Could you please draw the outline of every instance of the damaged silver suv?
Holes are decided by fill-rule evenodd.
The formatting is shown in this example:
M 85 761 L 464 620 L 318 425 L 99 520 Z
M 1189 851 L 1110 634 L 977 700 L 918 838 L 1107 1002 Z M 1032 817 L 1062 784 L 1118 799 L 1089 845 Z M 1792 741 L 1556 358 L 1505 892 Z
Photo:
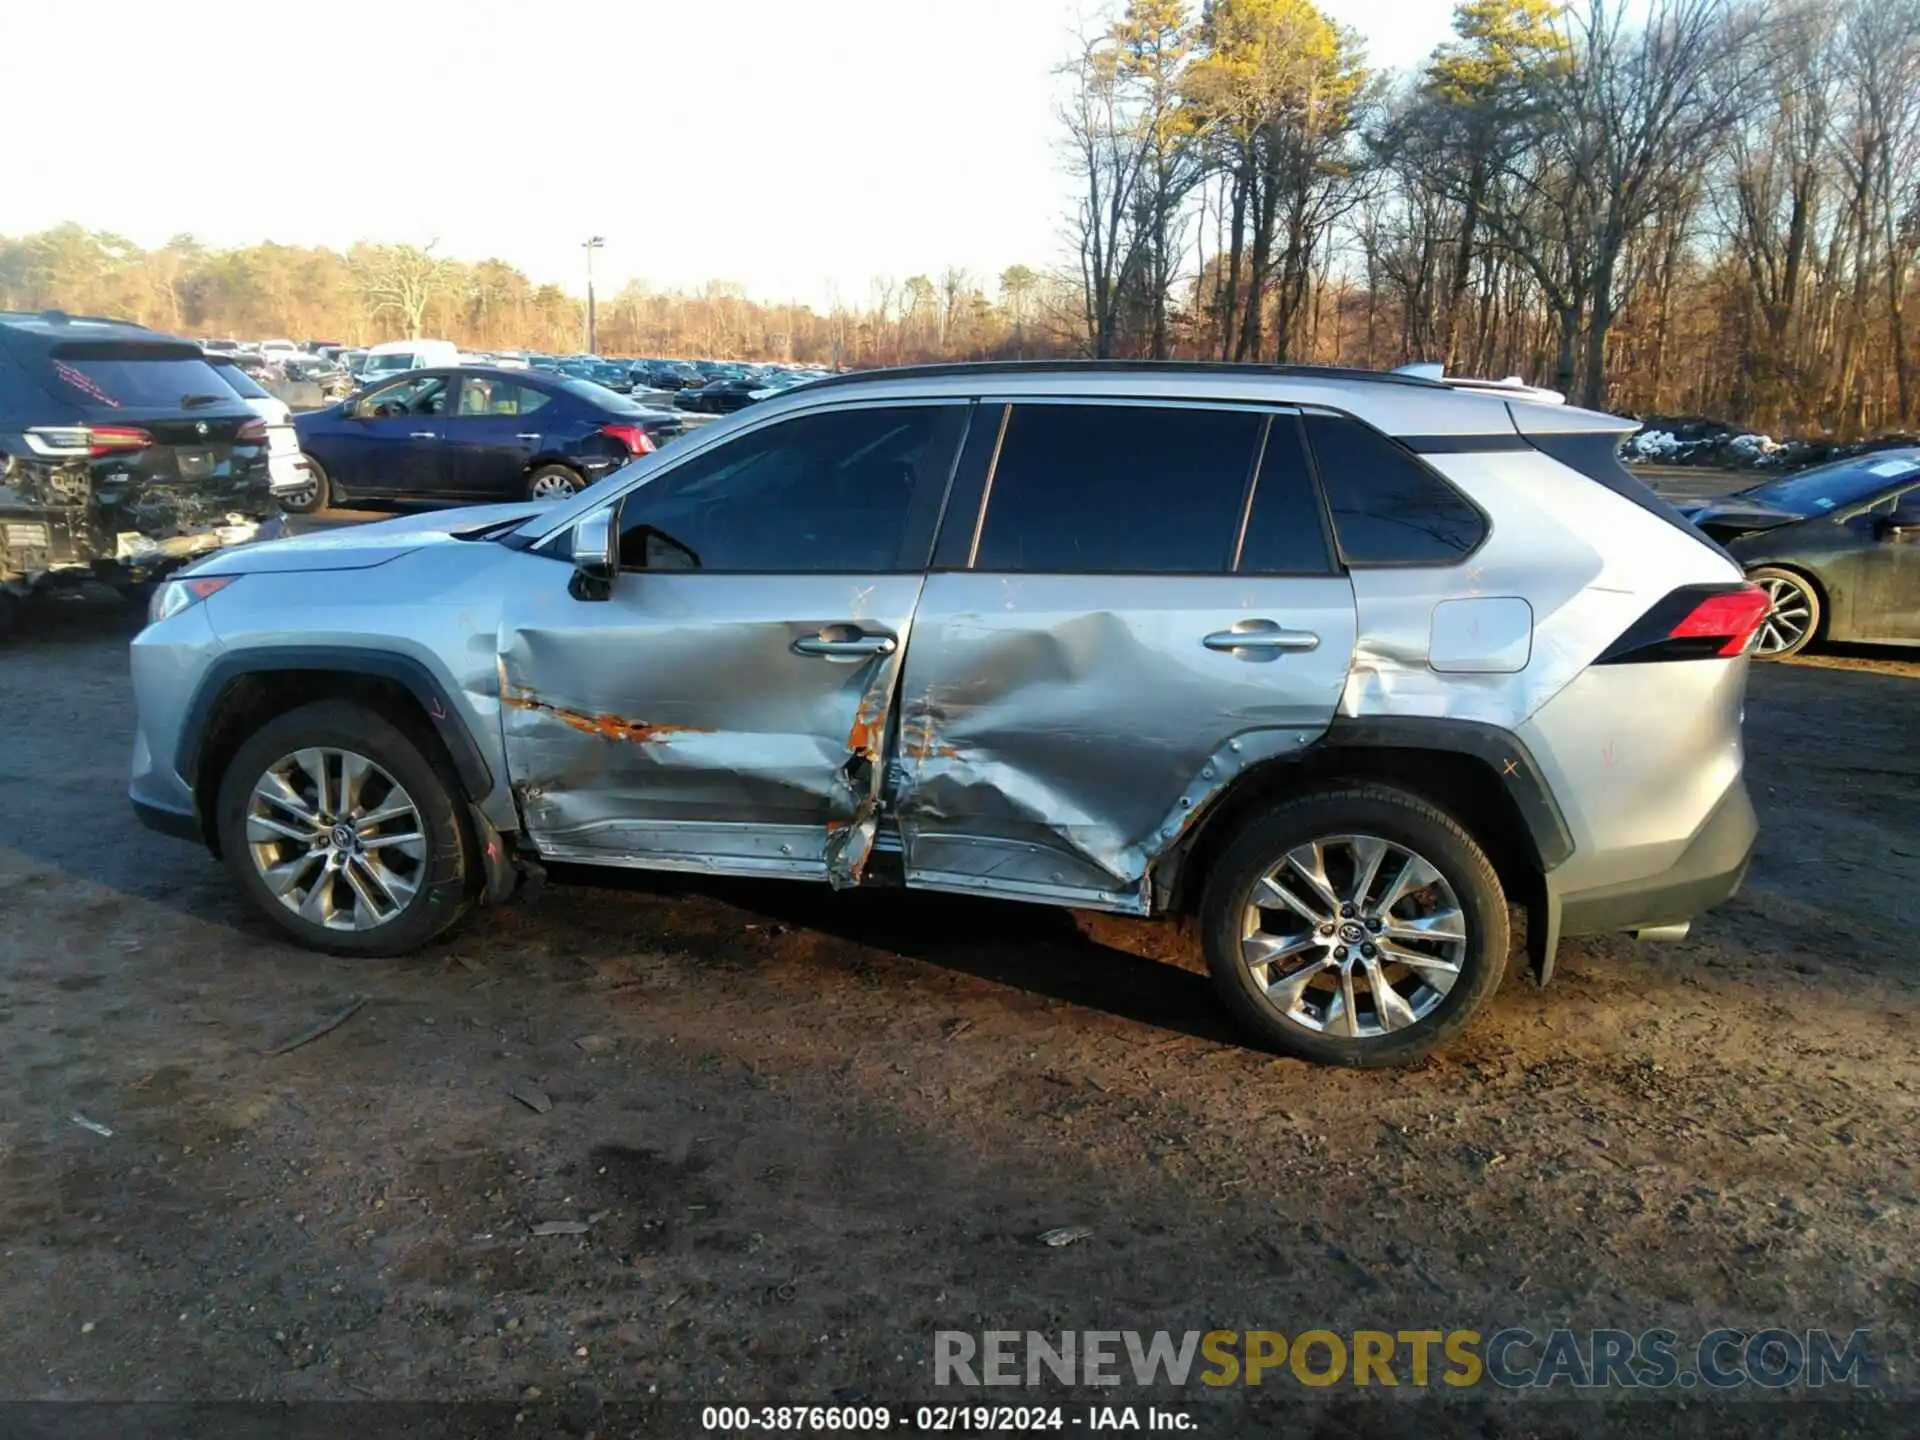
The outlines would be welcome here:
M 1542 982 L 1562 935 L 1627 930 L 1670 937 L 1740 884 L 1756 831 L 1740 772 L 1746 654 L 1767 603 L 1723 553 L 1620 469 L 1613 452 L 1629 422 L 1548 402 L 1539 392 L 1341 370 L 1141 364 L 938 366 L 844 376 L 798 388 L 638 461 L 565 503 L 448 511 L 220 552 L 167 584 L 131 651 L 139 710 L 131 799 L 149 825 L 209 844 L 260 910 L 301 944 L 343 955 L 393 955 L 422 946 L 544 860 L 955 891 L 1144 915 L 1194 911 L 1223 1002 L 1262 1041 L 1316 1061 L 1378 1066 L 1417 1058 L 1460 1030 L 1502 981 L 1515 909 Z

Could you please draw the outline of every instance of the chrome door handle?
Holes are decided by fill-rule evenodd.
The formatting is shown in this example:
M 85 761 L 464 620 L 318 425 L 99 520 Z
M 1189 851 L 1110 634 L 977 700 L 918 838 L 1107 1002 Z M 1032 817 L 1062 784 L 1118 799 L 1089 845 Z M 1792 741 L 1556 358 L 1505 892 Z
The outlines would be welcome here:
M 410 432 L 409 438 L 418 439 L 439 439 L 438 432 L 428 432 Z
M 891 634 L 860 632 L 854 627 L 830 627 L 816 635 L 802 637 L 794 641 L 791 648 L 796 654 L 837 660 L 865 658 L 892 654 L 897 648 L 897 640 Z M 837 637 L 833 631 L 843 632 Z
M 1236 622 L 1233 628 L 1208 634 L 1201 642 L 1210 650 L 1231 653 L 1244 651 L 1270 654 L 1274 652 L 1305 652 L 1317 649 L 1321 638 L 1314 632 L 1284 629 L 1275 622 L 1265 619 L 1250 619 Z
M 538 441 L 541 437 L 540 432 L 525 432 L 517 434 L 516 438 L 525 441 Z

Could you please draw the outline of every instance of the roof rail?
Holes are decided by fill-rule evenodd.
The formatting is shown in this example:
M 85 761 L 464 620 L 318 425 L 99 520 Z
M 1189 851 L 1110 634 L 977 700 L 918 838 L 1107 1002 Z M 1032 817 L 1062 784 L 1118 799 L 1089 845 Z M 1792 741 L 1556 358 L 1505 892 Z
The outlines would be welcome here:
M 1336 366 L 1197 361 L 1063 359 L 932 363 L 851 371 L 810 382 L 809 392 L 821 387 L 897 379 L 903 380 L 1057 373 L 1080 374 L 1205 374 L 1256 377 L 1356 381 L 1431 387 L 1437 382 L 1413 375 Z
M 1494 380 L 1469 377 L 1446 377 L 1443 362 L 1413 362 L 1396 368 L 1393 374 L 1417 377 L 1452 388 L 1477 392 L 1490 392 L 1537 403 L 1564 404 L 1566 398 L 1563 392 L 1532 386 L 1516 375 L 1500 380 Z
M 139 322 L 111 317 L 68 313 L 55 307 L 36 311 L 0 311 L 0 319 L 13 319 L 36 320 L 51 324 L 64 324 L 74 322 L 117 325 L 138 329 L 149 328 Z
M 1514 399 L 1546 404 L 1564 405 L 1567 399 L 1563 392 L 1530 385 L 1518 376 L 1511 376 L 1501 380 L 1491 380 L 1462 377 L 1451 378 L 1442 381 L 1447 387 L 1481 393 L 1496 393 Z

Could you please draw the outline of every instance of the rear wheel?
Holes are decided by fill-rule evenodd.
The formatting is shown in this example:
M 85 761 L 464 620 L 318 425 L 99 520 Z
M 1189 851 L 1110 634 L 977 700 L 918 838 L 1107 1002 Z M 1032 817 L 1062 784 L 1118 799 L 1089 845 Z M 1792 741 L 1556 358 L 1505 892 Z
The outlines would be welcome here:
M 1280 805 L 1249 823 L 1216 863 L 1203 895 L 1201 917 L 1206 958 L 1216 987 L 1237 1019 L 1263 1041 L 1290 1054 L 1323 1063 L 1376 1068 L 1418 1060 L 1458 1033 L 1499 986 L 1510 945 L 1505 894 L 1483 850 L 1458 823 L 1420 798 L 1383 786 L 1364 786 L 1309 794 Z
M 331 492 L 330 479 L 321 464 L 311 456 L 305 456 L 310 484 L 302 489 L 275 495 L 282 510 L 295 514 L 307 514 L 325 508 Z
M 306 947 L 339 954 L 380 956 L 407 953 L 433 939 L 457 921 L 471 902 L 476 865 L 459 811 L 460 787 L 444 758 L 430 755 L 379 713 L 354 702 L 328 699 L 271 719 L 240 747 L 222 778 L 216 812 L 221 851 L 249 898 L 267 918 Z
M 528 494 L 530 499 L 538 501 L 565 501 L 585 487 L 585 481 L 578 473 L 563 465 L 554 464 L 540 467 L 531 473 L 528 480 Z
M 1748 576 L 1768 597 L 1769 609 L 1759 628 L 1754 653 L 1761 659 L 1782 659 L 1804 651 L 1817 635 L 1822 617 L 1822 607 L 1818 592 L 1809 580 L 1793 571 L 1769 566 L 1756 568 Z

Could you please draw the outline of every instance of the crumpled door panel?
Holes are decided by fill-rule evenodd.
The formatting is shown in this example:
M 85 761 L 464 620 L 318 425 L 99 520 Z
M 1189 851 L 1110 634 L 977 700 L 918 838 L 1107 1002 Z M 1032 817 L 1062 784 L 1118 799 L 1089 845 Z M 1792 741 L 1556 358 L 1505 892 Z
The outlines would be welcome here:
M 1249 764 L 1306 747 L 1326 731 L 1342 691 L 1355 639 L 1353 592 L 1345 577 L 1029 576 L 945 572 L 928 578 L 902 683 L 900 742 L 891 782 L 909 884 L 1026 896 L 1135 911 L 1149 908 L 1146 874 L 1208 800 Z M 1313 641 L 1309 650 L 1210 649 L 1207 640 L 1264 621 Z
M 526 831 L 549 858 L 745 874 L 788 874 L 857 884 L 873 845 L 885 740 L 921 577 L 764 576 L 662 572 L 622 575 L 608 602 L 573 601 L 557 581 L 554 593 L 510 605 L 500 651 L 502 725 L 508 765 Z M 871 638 L 874 653 L 841 655 L 860 635 Z

